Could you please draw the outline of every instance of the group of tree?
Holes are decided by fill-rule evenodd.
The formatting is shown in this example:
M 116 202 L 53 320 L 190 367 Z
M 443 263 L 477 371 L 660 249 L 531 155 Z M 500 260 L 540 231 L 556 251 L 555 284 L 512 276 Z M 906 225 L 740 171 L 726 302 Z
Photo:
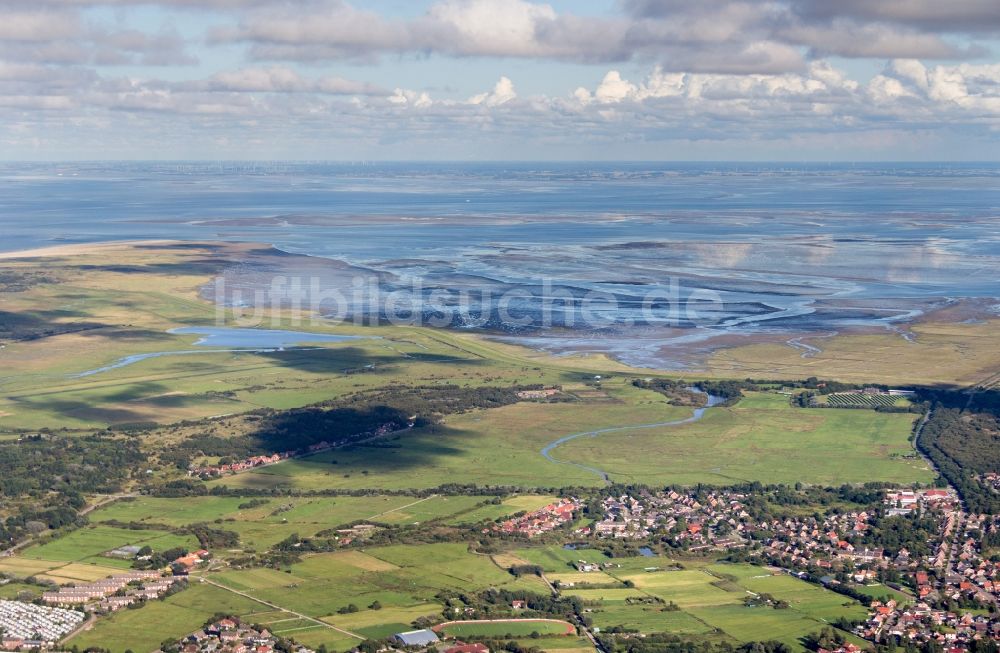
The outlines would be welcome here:
M 73 437 L 58 435 L 35 434 L 16 440 L 0 441 L 0 495 L 11 513 L 0 525 L 0 545 L 13 543 L 48 529 L 58 529 L 83 523 L 78 511 L 86 505 L 84 493 L 116 493 L 144 459 L 136 441 L 97 435 Z

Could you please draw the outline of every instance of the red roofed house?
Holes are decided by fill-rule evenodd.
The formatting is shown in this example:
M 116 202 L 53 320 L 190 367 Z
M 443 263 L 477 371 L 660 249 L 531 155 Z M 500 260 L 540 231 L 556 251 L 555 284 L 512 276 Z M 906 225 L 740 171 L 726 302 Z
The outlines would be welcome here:
M 460 644 L 450 648 L 446 649 L 444 653 L 489 653 L 490 649 L 482 643 L 476 643 L 472 644 Z

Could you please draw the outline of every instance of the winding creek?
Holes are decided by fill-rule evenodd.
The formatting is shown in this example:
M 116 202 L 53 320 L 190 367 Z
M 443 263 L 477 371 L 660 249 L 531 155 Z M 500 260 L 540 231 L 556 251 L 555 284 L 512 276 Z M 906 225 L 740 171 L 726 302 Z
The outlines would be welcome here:
M 648 424 L 612 427 L 576 433 L 561 437 L 545 446 L 540 452 L 542 456 L 553 463 L 573 466 L 600 476 L 605 482 L 610 483 L 609 472 L 579 463 L 559 459 L 552 455 L 553 450 L 570 441 L 583 437 L 595 437 L 607 433 L 678 426 L 695 422 L 703 418 L 707 409 L 724 403 L 726 399 L 708 393 L 706 406 L 695 409 L 690 417 L 682 419 Z

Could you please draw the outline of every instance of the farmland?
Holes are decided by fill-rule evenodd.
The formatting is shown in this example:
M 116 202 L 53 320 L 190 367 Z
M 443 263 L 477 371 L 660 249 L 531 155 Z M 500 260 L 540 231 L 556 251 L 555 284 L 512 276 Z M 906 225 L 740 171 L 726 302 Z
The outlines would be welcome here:
M 668 632 L 735 642 L 771 639 L 783 641 L 795 650 L 802 650 L 800 638 L 841 617 L 850 619 L 863 617 L 865 610 L 858 602 L 822 588 L 759 566 L 686 561 L 681 563 L 662 557 L 610 558 L 595 549 L 571 549 L 550 546 L 516 550 L 517 558 L 543 567 L 549 580 L 573 584 L 562 588 L 563 594 L 585 600 L 595 625 L 604 630 L 621 627 L 645 633 Z M 745 607 L 743 603 L 745 596 L 766 593 L 788 602 L 790 607 L 784 610 Z M 570 568 L 578 560 L 599 564 L 605 569 L 600 572 L 575 573 Z M 591 589 L 587 585 L 599 585 L 600 589 Z
M 841 617 L 860 618 L 866 613 L 861 605 L 843 596 L 784 575 L 775 575 L 762 568 L 743 565 L 711 565 L 700 568 L 674 571 L 622 573 L 620 579 L 634 583 L 641 594 L 675 603 L 685 617 L 670 611 L 659 614 L 645 606 L 640 607 L 636 616 L 631 616 L 627 609 L 617 608 L 608 613 L 596 612 L 594 621 L 612 626 L 615 619 L 623 619 L 622 625 L 660 630 L 665 630 L 659 619 L 695 634 L 720 633 L 736 641 L 777 639 L 796 649 L 801 648 L 800 638 L 821 628 L 823 624 Z M 742 602 L 748 593 L 765 593 L 789 602 L 791 607 L 785 610 L 744 606 Z
M 908 403 L 905 399 L 899 397 L 886 394 L 877 394 L 859 393 L 837 393 L 826 395 L 821 399 L 825 399 L 825 404 L 832 407 L 863 408 L 875 409 L 879 407 L 902 406 Z
M 125 610 L 99 621 L 92 627 L 72 639 L 72 643 L 83 649 L 93 646 L 119 653 L 127 649 L 148 651 L 157 649 L 161 642 L 169 638 L 179 638 L 202 626 L 207 619 L 218 612 L 253 618 L 270 610 L 266 607 L 231 593 L 209 585 L 199 584 L 162 601 L 151 603 L 140 610 Z
M 157 550 L 164 550 L 178 547 L 197 548 L 197 540 L 191 536 L 179 536 L 161 531 L 147 531 L 123 529 L 99 525 L 79 529 L 51 542 L 27 549 L 23 554 L 25 558 L 45 561 L 90 563 L 107 566 L 114 566 L 121 562 L 101 556 L 101 554 L 126 545 L 149 546 Z

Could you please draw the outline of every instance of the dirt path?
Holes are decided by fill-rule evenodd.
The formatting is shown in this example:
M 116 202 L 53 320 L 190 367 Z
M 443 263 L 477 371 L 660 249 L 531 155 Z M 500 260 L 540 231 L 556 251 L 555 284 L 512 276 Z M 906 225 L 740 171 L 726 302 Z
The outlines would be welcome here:
M 433 494 L 423 498 L 412 502 L 408 504 L 379 513 L 365 518 L 367 520 L 375 520 L 376 518 L 406 509 L 424 502 L 438 497 L 440 495 Z
M 352 632 L 338 628 L 333 625 L 307 615 L 293 611 L 278 605 L 263 600 L 248 594 L 228 587 L 219 583 L 203 577 L 203 581 L 213 586 L 235 594 L 278 611 L 284 612 L 295 616 L 303 620 L 308 621 L 356 639 L 364 641 L 368 638 Z

